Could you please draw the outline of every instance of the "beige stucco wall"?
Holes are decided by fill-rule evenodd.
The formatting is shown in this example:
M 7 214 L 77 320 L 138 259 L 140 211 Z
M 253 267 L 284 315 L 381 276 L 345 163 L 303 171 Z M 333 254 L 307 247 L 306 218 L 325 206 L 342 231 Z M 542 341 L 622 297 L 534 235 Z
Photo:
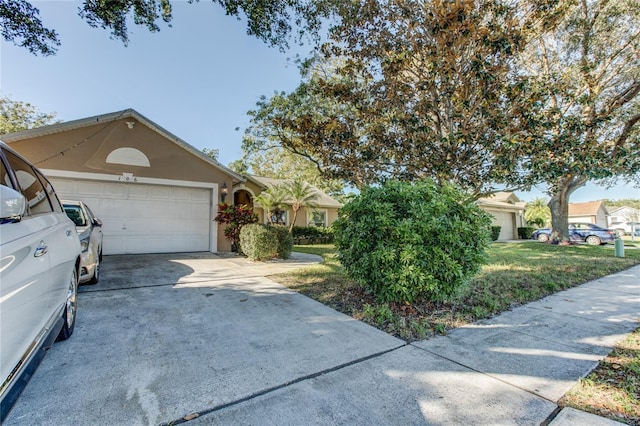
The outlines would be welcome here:
M 136 121 L 132 118 L 124 119 L 37 137 L 10 143 L 11 147 L 36 164 L 39 168 L 82 172 L 121 175 L 125 173 L 152 178 L 189 181 L 221 183 L 225 180 L 230 187 L 232 183 L 232 177 L 141 123 L 137 122 L 131 130 L 125 122 Z M 116 149 L 126 147 L 136 148 L 146 155 L 150 163 L 150 167 L 106 163 L 107 156 Z

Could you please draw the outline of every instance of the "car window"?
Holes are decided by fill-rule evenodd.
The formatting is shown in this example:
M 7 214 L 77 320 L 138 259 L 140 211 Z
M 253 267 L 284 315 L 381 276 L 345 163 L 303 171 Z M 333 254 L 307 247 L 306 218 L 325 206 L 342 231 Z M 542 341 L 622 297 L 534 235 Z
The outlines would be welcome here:
M 10 188 L 15 189 L 12 184 L 7 170 L 4 163 L 0 157 L 0 184 L 1 184 Z
M 46 189 L 47 194 L 52 207 L 54 212 L 63 212 L 63 207 L 62 209 L 61 203 L 56 194 L 53 187 L 46 177 L 37 170 L 34 171 Z
M 93 223 L 95 220 L 95 216 L 89 207 L 85 204 L 84 206 L 86 213 L 88 217 L 89 222 Z
M 54 211 L 53 207 L 49 200 L 48 191 L 44 187 L 35 170 L 27 163 L 7 150 L 5 154 L 8 161 L 13 169 L 23 194 L 27 198 L 28 214 L 32 215 L 48 213 Z M 53 189 L 49 186 L 51 191 Z
M 65 212 L 69 218 L 73 221 L 76 226 L 87 226 L 87 221 L 82 210 L 80 206 L 72 205 L 65 205 L 64 208 Z

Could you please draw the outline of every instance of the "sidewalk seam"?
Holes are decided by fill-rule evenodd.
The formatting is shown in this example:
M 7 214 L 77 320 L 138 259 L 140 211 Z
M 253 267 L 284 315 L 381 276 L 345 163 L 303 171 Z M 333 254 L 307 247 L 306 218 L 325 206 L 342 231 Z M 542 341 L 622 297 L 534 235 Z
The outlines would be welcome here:
M 236 400 L 216 406 L 206 410 L 186 414 L 181 418 L 167 422 L 161 423 L 157 426 L 170 426 L 185 423 L 189 421 L 214 412 L 246 402 L 259 397 L 304 381 L 310 380 L 342 369 L 348 367 L 379 357 L 410 345 L 409 343 L 405 342 L 398 346 L 360 358 L 314 373 L 296 378 L 290 381 L 256 392 Z
M 427 349 L 411 344 L 408 345 L 428 353 L 437 357 L 448 361 L 474 372 L 496 380 L 509 386 L 518 389 L 554 404 L 557 404 L 557 402 L 549 399 L 541 395 L 519 386 L 513 384 L 498 377 L 492 375 L 483 371 L 479 370 L 447 357 Z

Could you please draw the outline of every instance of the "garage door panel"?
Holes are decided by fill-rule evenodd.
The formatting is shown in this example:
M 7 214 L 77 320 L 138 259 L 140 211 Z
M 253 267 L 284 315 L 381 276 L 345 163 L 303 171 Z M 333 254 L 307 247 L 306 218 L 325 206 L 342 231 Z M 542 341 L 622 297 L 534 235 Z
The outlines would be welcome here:
M 101 183 L 101 187 L 99 191 L 100 191 L 103 196 L 108 197 L 119 199 L 125 198 L 127 194 L 127 190 L 128 184 L 116 183 Z
M 89 181 L 75 181 L 68 179 L 56 178 L 51 180 L 62 198 L 77 199 L 86 202 L 103 222 L 103 254 L 146 253 L 153 253 L 195 251 L 210 251 L 211 203 L 211 189 L 129 183 Z
M 102 195 L 102 186 L 99 182 L 85 181 L 78 181 L 74 183 L 76 188 L 75 193 L 76 193 L 82 196 L 87 196 L 91 197 L 96 195 Z
M 211 195 L 209 190 L 205 191 L 191 191 L 190 193 L 192 202 L 193 201 L 207 203 L 210 201 Z
M 182 201 L 191 201 L 192 198 L 191 194 L 191 190 L 187 188 L 176 188 L 174 191 L 174 199 Z
M 153 199 L 156 200 L 171 200 L 172 192 L 171 187 L 164 187 L 156 186 L 158 187 L 153 187 L 149 188 L 148 196 Z

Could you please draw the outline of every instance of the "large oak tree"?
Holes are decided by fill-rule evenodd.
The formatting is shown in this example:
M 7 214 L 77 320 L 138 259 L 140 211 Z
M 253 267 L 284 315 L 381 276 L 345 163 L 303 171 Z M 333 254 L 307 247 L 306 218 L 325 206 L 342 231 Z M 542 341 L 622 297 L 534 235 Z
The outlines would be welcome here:
M 567 2 L 567 15 L 553 31 L 545 32 L 528 45 L 528 49 L 521 62 L 522 70 L 538 82 L 535 98 L 539 100 L 534 134 L 529 142 L 520 146 L 522 165 L 526 172 L 525 184 L 546 182 L 549 195 L 554 238 L 562 243 L 568 241 L 568 205 L 571 194 L 590 180 L 607 180 L 612 183 L 619 178 L 640 181 L 640 83 L 640 0 L 578 0 Z
M 521 138 L 522 123 L 528 120 L 527 82 L 514 71 L 515 57 L 525 46 L 529 36 L 552 22 L 558 7 L 556 1 L 534 1 L 524 6 L 512 1 L 485 1 L 481 2 L 388 0 L 384 1 L 365 1 L 340 9 L 342 21 L 331 29 L 331 42 L 322 47 L 319 69 L 310 65 L 303 69 L 304 82 L 294 92 L 277 94 L 260 102 L 257 110 L 252 112 L 251 143 L 254 149 L 267 141 L 276 141 L 284 148 L 310 158 L 329 176 L 343 179 L 358 187 L 394 178 L 412 180 L 429 177 L 441 183 L 453 182 L 470 191 L 477 196 L 495 190 L 494 186 L 518 171 L 511 147 Z

